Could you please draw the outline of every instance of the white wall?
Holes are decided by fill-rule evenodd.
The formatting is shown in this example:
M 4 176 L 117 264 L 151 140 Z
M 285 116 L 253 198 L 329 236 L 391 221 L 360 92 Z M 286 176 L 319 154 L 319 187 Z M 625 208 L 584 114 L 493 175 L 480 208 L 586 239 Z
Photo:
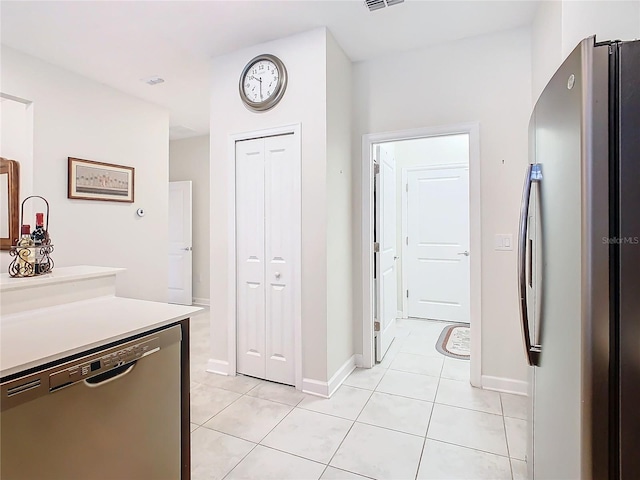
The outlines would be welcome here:
M 361 140 L 363 134 L 478 121 L 480 125 L 481 161 L 482 244 L 482 335 L 483 375 L 526 381 L 526 365 L 521 339 L 518 308 L 515 252 L 499 252 L 492 250 L 496 233 L 511 233 L 516 235 L 522 183 L 527 160 L 528 122 L 531 106 L 531 58 L 530 29 L 523 28 L 469 39 L 355 64 L 353 75 L 355 128 L 354 133 L 354 205 L 360 206 L 362 180 L 360 176 Z M 356 277 L 354 320 L 357 349 L 361 351 L 362 286 Z M 354 218 L 354 235 L 360 239 L 361 211 L 356 207 Z M 361 269 L 361 253 L 358 244 L 354 253 L 354 268 L 358 273 Z
M 317 29 L 312 31 L 244 49 L 212 60 L 210 153 L 211 161 L 210 201 L 211 205 L 210 227 L 211 235 L 211 359 L 225 362 L 227 358 L 228 286 L 228 228 L 229 222 L 228 181 L 229 169 L 233 167 L 233 152 L 228 151 L 229 135 L 296 123 L 302 123 L 302 348 L 304 377 L 326 382 L 327 375 L 327 225 L 326 152 L 327 148 L 326 119 L 326 29 Z M 275 54 L 285 63 L 289 77 L 289 84 L 282 100 L 275 108 L 267 112 L 255 113 L 244 107 L 238 94 L 238 80 L 244 66 L 255 56 L 263 53 Z
M 636 0 L 615 1 L 611 0 L 601 1 L 562 1 L 562 59 L 566 58 L 580 41 L 584 38 L 596 34 L 596 41 L 617 40 L 631 40 L 635 38 L 640 38 L 640 1 Z
M 19 195 L 20 202 L 32 193 L 33 169 L 33 110 L 31 103 L 22 101 L 21 99 L 9 98 L 2 96 L 0 100 L 0 156 L 12 160 L 19 161 L 20 176 Z M 11 258 L 8 251 L 0 251 L 0 272 L 6 272 L 8 268 Z M 31 219 L 33 215 L 30 205 L 25 205 L 25 223 L 34 223 Z
M 630 40 L 640 38 L 640 1 L 636 0 L 617 1 L 551 0 L 540 2 L 534 21 L 532 31 L 532 68 L 533 98 L 535 102 L 555 71 L 582 39 L 595 34 L 597 41 L 616 40 Z
M 562 2 L 550 0 L 540 2 L 532 27 L 532 98 L 535 103 L 546 85 L 562 62 Z
M 209 183 L 209 141 L 209 135 L 171 141 L 169 149 L 169 181 L 192 181 L 192 209 L 193 225 L 192 229 L 193 255 L 193 296 L 195 302 L 208 304 L 210 292 L 210 266 L 209 228 L 210 224 Z
M 398 311 L 402 311 L 403 303 L 403 296 L 406 289 L 402 281 L 402 259 L 405 253 L 406 244 L 403 240 L 402 231 L 403 204 L 402 199 L 404 188 L 402 181 L 402 175 L 403 169 L 414 167 L 425 167 L 469 164 L 469 136 L 465 134 L 423 138 L 393 142 L 396 165 L 396 234 L 397 254 L 400 258 L 396 265 L 397 269 L 398 301 Z
M 326 183 L 327 213 L 327 345 L 328 379 L 354 354 L 352 319 L 352 249 L 353 245 L 351 196 L 352 192 L 351 153 L 351 77 L 352 63 L 329 32 L 327 32 L 327 85 L 327 161 Z
M 125 296 L 161 301 L 166 300 L 167 290 L 168 194 L 168 132 L 169 116 L 166 110 L 2 45 L 2 67 L 1 72 L 2 92 L 33 102 L 33 193 L 48 198 L 51 208 L 50 233 L 56 248 L 52 256 L 56 266 L 87 264 L 128 268 L 126 272 L 118 276 L 118 293 Z M 67 199 L 67 160 L 69 156 L 135 167 L 135 204 Z M 148 212 L 144 218 L 138 218 L 135 213 L 140 206 Z

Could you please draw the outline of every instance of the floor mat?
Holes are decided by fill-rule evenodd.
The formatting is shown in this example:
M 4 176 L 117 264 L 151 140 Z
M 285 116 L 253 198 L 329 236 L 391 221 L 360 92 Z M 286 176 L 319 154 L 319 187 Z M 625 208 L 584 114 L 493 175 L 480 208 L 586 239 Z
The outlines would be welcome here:
M 470 329 L 468 324 L 458 324 L 456 325 L 449 325 L 444 328 L 436 344 L 436 349 L 444 355 L 454 358 L 466 360 L 470 360 Z

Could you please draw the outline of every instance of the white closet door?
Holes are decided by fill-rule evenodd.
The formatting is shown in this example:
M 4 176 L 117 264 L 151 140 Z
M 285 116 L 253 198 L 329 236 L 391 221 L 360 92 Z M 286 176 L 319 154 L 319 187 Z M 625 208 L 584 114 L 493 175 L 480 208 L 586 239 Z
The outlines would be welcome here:
M 256 139 L 236 143 L 236 235 L 237 283 L 237 372 L 265 379 L 265 287 L 264 283 L 265 273 L 264 190 L 264 139 Z
M 264 139 L 265 163 L 265 244 L 266 272 L 266 379 L 291 385 L 295 384 L 294 345 L 294 329 L 296 285 L 294 279 L 294 268 L 300 229 L 300 166 L 294 150 L 294 135 L 283 135 Z

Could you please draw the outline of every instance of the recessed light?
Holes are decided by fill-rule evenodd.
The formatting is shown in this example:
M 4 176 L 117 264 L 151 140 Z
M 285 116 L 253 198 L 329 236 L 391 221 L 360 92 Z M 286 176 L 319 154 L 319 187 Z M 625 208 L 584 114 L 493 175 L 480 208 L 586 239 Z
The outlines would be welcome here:
M 141 81 L 142 81 L 149 85 L 155 85 L 160 84 L 165 82 L 166 81 L 162 78 L 158 76 L 152 76 L 150 77 L 141 79 Z

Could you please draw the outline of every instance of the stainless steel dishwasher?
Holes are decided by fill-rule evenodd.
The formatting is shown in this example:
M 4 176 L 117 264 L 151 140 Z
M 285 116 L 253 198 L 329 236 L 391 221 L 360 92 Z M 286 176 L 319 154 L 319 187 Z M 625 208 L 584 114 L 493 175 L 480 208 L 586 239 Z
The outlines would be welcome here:
M 0 477 L 4 480 L 134 480 L 179 479 L 181 462 L 181 349 L 181 329 L 179 325 L 96 351 L 92 350 L 86 355 L 0 384 L 1 402 L 0 426 L 1 434 Z

